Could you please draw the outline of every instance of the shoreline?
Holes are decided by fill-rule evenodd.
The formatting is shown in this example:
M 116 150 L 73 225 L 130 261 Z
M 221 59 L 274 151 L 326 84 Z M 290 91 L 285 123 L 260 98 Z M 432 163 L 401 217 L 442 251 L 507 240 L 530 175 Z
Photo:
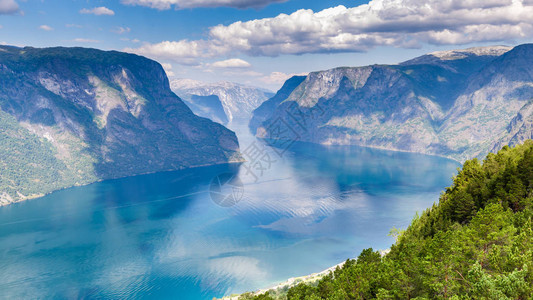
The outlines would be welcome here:
M 346 261 L 345 261 L 319 272 L 297 277 L 292 277 L 283 282 L 274 285 L 270 287 L 266 288 L 259 289 L 253 292 L 244 292 L 240 294 L 233 294 L 219 298 L 215 298 L 218 300 L 238 300 L 240 296 L 244 294 L 249 293 L 254 296 L 262 294 L 268 291 L 278 291 L 285 288 L 289 288 L 296 285 L 300 283 L 311 283 L 315 282 L 319 280 L 333 271 L 338 267 L 342 267 Z
M 244 160 L 237 160 L 235 161 L 223 162 L 219 163 L 209 164 L 195 165 L 181 168 L 164 170 L 137 174 L 133 174 L 128 176 L 100 179 L 86 183 L 82 184 L 78 184 L 74 185 L 53 190 L 46 193 L 35 195 L 26 196 L 25 198 L 10 202 L 4 202 L 0 201 L 0 207 L 2 207 L 41 198 L 51 194 L 57 192 L 73 188 L 87 186 L 98 183 L 110 180 L 114 180 L 133 177 L 141 176 L 160 173 L 165 173 L 181 171 L 192 169 L 217 166 L 228 164 L 226 165 L 240 164 L 246 161 Z
M 195 165 L 173 169 L 164 170 L 134 174 L 126 176 L 101 179 L 89 182 L 56 189 L 42 194 L 30 195 L 24 198 L 20 198 L 14 201 L 0 201 L 0 207 L 36 199 L 46 196 L 55 192 L 64 190 L 76 187 L 87 186 L 92 184 L 110 180 L 153 174 L 179 171 L 197 168 L 214 166 L 228 164 L 238 164 L 246 162 L 246 159 L 241 158 L 232 161 L 209 164 L 203 164 Z M 327 147 L 332 146 L 354 146 L 364 148 L 393 152 L 417 154 L 431 156 L 450 160 L 458 163 L 462 165 L 464 163 L 455 158 L 449 156 L 427 153 L 414 151 L 395 149 L 384 147 L 366 145 L 335 143 L 319 143 L 308 141 L 301 141 L 297 140 L 295 142 L 319 145 Z M 255 135 L 253 136 L 260 139 L 264 139 L 264 138 Z
M 266 292 L 270 291 L 278 293 L 284 289 L 288 289 L 301 283 L 312 284 L 318 281 L 329 274 L 329 273 L 334 271 L 337 267 L 341 268 L 345 264 L 348 259 L 356 260 L 356 258 L 349 258 L 344 261 L 340 263 L 319 272 L 301 276 L 296 277 L 292 277 L 288 279 L 283 282 L 276 284 L 270 287 L 258 289 L 252 292 L 245 292 L 238 294 L 233 294 L 219 298 L 214 298 L 214 300 L 238 300 L 241 295 L 248 294 L 255 296 L 262 294 Z M 390 248 L 385 250 L 378 250 L 382 257 L 390 252 Z
M 465 161 L 470 159 L 463 159 L 463 161 L 460 160 L 451 156 L 423 152 L 411 150 L 404 150 L 400 149 L 383 147 L 381 146 L 365 145 L 346 143 L 315 142 L 311 141 L 295 140 L 288 140 L 293 141 L 301 143 L 305 143 L 319 145 L 327 147 L 332 146 L 354 146 L 364 148 L 379 150 L 393 152 L 406 153 L 417 154 L 435 157 L 451 160 L 463 165 Z M 266 138 L 255 135 L 255 137 L 260 139 L 267 140 Z M 287 141 L 282 139 L 271 139 L 274 140 Z

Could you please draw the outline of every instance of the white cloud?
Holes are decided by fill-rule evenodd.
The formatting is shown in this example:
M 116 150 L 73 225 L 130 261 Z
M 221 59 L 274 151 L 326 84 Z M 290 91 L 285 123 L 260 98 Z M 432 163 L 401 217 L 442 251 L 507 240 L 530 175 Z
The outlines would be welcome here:
M 115 33 L 120 34 L 128 33 L 132 30 L 128 27 L 118 27 L 112 30 L 111 31 Z
M 119 39 L 122 41 L 135 43 L 139 43 L 141 42 L 140 40 L 135 38 L 136 39 L 132 39 L 124 37 Z
M 173 71 L 172 70 L 172 65 L 169 63 L 161 63 L 162 66 L 167 75 L 167 77 L 173 77 L 175 75 Z
M 167 41 L 156 44 L 146 44 L 138 49 L 129 50 L 157 58 L 173 59 L 179 63 L 185 57 L 188 64 L 201 58 L 241 54 L 256 56 L 274 56 L 289 54 L 350 52 L 363 52 L 378 46 L 388 46 L 410 48 L 419 47 L 423 44 L 447 45 L 456 45 L 480 42 L 500 42 L 533 37 L 533 0 L 373 0 L 368 3 L 351 8 L 339 6 L 316 12 L 306 9 L 299 10 L 289 15 L 281 14 L 273 18 L 258 19 L 245 22 L 236 22 L 229 25 L 218 25 L 210 29 L 207 40 L 195 40 Z M 146 1 L 171 4 L 176 1 Z
M 285 2 L 289 0 L 122 0 L 121 2 L 128 5 L 137 5 L 149 7 L 161 10 L 165 10 L 174 7 L 175 9 L 186 8 L 209 7 L 230 7 L 242 9 L 254 7 L 253 8 L 263 7 L 273 3 Z
M 17 3 L 13 0 L 0 0 L 0 15 L 5 14 L 13 14 L 19 12 L 19 7 Z
M 91 9 L 87 9 L 85 8 L 80 10 L 79 12 L 82 14 L 86 14 L 103 15 L 113 16 L 115 14 L 114 11 L 106 7 L 102 7 L 104 6 L 100 7 L 96 7 Z
M 39 26 L 39 29 L 46 31 L 52 31 L 53 29 L 53 28 L 47 25 L 43 25 Z
M 275 56 L 282 54 L 293 54 L 331 52 L 350 52 L 365 51 L 373 47 L 382 45 L 387 46 L 410 47 L 423 43 L 440 44 L 462 44 L 472 42 L 519 38 L 530 34 L 532 8 L 524 8 L 520 2 L 507 0 L 493 0 L 489 1 L 473 0 L 468 1 L 374 0 L 367 4 L 351 8 L 340 6 L 314 13 L 310 10 L 299 10 L 290 15 L 282 14 L 276 17 L 235 23 L 228 26 L 218 25 L 210 30 L 210 39 L 218 43 L 226 45 L 231 49 L 253 55 Z M 493 36 L 484 33 L 491 29 L 497 29 Z
M 236 58 L 232 58 L 234 59 L 231 59 L 220 61 L 215 62 L 211 64 L 212 67 L 217 68 L 246 68 L 251 67 L 250 63 L 241 59 Z
M 77 38 L 73 40 L 74 42 L 85 43 L 99 43 L 100 41 L 98 40 L 82 38 Z
M 177 42 L 171 41 L 166 41 L 156 44 L 152 44 L 144 43 L 141 47 L 133 49 L 129 48 L 124 49 L 124 51 L 166 60 L 172 60 L 178 63 L 186 65 L 197 65 L 198 63 L 197 58 L 210 56 L 208 52 L 210 51 L 206 44 L 207 42 L 202 40 L 194 41 L 182 40 Z

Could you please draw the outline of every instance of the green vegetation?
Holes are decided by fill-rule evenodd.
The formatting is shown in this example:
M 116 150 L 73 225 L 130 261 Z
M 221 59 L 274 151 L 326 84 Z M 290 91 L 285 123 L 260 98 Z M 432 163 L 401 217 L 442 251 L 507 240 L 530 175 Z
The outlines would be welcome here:
M 157 62 L 135 55 L 113 51 L 79 48 L 24 48 L 0 46 L 0 142 L 0 205 L 37 197 L 62 188 L 91 183 L 99 180 L 180 169 L 186 167 L 225 162 L 239 156 L 237 139 L 234 133 L 222 126 L 197 116 L 171 91 L 164 70 Z
M 17 198 L 17 190 L 26 196 L 42 194 L 43 186 L 52 185 L 59 180 L 60 174 L 55 170 L 64 169 L 65 167 L 54 155 L 51 145 L 45 141 L 41 140 L 20 126 L 12 116 L 0 111 L 0 127 L 2 130 L 0 133 L 0 164 L 2 173 L 0 177 L 0 190 L 4 193 L 3 198 Z
M 533 299 L 533 141 L 528 141 L 523 145 L 513 148 L 505 147 L 497 154 L 489 154 L 482 164 L 476 159 L 466 162 L 451 186 L 443 193 L 439 202 L 415 218 L 406 231 L 395 230 L 391 233 L 398 239 L 387 255 L 383 256 L 371 249 L 364 250 L 356 260 L 348 260 L 344 265 L 323 278 L 315 285 L 298 284 L 284 293 L 266 293 L 261 295 L 243 294 L 239 299 L 422 299 Z
M 0 204 L 10 202 L 14 200 L 37 197 L 55 190 L 75 185 L 84 184 L 95 180 L 94 174 L 77 171 L 87 169 L 92 170 L 92 162 L 78 151 L 76 157 L 59 159 L 57 151 L 49 141 L 34 134 L 20 125 L 14 117 L 0 110 L 0 155 Z M 81 147 L 74 144 L 70 148 Z M 71 166 L 69 169 L 65 162 Z

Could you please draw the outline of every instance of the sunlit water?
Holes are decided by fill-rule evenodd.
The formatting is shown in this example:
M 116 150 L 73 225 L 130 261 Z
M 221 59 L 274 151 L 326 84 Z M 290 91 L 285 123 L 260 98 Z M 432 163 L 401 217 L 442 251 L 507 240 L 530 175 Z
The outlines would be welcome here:
M 232 293 L 266 287 L 291 277 L 317 272 L 357 255 L 363 248 L 387 249 L 394 240 L 387 235 L 392 227 L 406 228 L 415 213 L 429 207 L 451 180 L 459 164 L 445 159 L 415 154 L 384 151 L 355 147 L 329 147 L 307 144 L 295 144 L 279 157 L 280 149 L 270 148 L 247 133 L 244 125 L 232 125 L 239 133 L 242 149 L 263 151 L 262 171 L 249 172 L 246 166 L 226 165 L 118 179 L 56 192 L 45 197 L 0 208 L 0 298 L 98 298 L 209 299 Z M 209 191 L 213 178 L 229 173 L 233 183 L 241 181 L 244 188 L 224 188 L 212 197 Z M 227 195 L 237 204 L 227 207 L 217 205 L 221 195 Z

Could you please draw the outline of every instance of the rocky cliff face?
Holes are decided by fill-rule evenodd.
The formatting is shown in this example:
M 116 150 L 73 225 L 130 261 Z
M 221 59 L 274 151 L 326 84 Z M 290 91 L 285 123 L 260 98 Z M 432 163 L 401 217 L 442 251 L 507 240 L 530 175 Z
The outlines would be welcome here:
M 288 98 L 291 94 L 306 78 L 305 76 L 294 76 L 287 80 L 279 91 L 271 98 L 264 102 L 257 108 L 252 112 L 252 116 L 249 125 L 250 129 L 255 132 L 260 125 L 265 121 L 270 118 L 272 113 L 281 102 Z
M 225 112 L 224 107 L 221 102 L 219 97 L 215 95 L 204 96 L 192 95 L 188 95 L 188 98 L 183 98 L 184 101 L 195 114 L 202 117 L 210 119 L 215 122 L 222 124 L 228 124 L 229 120 Z
M 264 105 L 275 102 L 271 107 L 254 113 L 250 126 L 258 136 L 271 139 L 291 139 L 326 144 L 353 144 L 395 150 L 415 152 L 445 156 L 461 161 L 474 157 L 481 157 L 491 150 L 500 148 L 502 144 L 517 144 L 532 136 L 531 132 L 533 116 L 530 102 L 533 98 L 533 45 L 522 45 L 512 49 L 504 46 L 489 47 L 431 53 L 397 65 L 377 65 L 354 68 L 340 68 L 312 73 L 280 99 L 266 101 Z M 288 137 L 282 134 L 289 132 Z
M 170 84 L 173 91 L 188 102 L 198 106 L 198 101 L 193 100 L 194 96 L 217 96 L 220 100 L 224 109 L 226 116 L 229 121 L 236 119 L 248 120 L 253 110 L 258 107 L 261 103 L 270 98 L 273 94 L 269 91 L 257 88 L 229 82 L 208 83 L 187 79 L 173 79 Z M 206 110 L 211 110 L 211 108 L 200 105 Z M 216 119 L 218 117 L 213 115 Z M 207 117 L 211 118 L 211 115 Z
M 207 119 L 196 116 L 170 89 L 168 80 L 161 66 L 156 62 L 136 55 L 79 48 L 49 48 L 43 49 L 0 46 L 0 122 L 2 130 L 0 134 L 0 152 L 2 171 L 0 175 L 0 202 L 7 203 L 38 196 L 54 190 L 75 185 L 85 184 L 99 180 L 204 165 L 222 163 L 239 159 L 237 138 L 233 132 Z

